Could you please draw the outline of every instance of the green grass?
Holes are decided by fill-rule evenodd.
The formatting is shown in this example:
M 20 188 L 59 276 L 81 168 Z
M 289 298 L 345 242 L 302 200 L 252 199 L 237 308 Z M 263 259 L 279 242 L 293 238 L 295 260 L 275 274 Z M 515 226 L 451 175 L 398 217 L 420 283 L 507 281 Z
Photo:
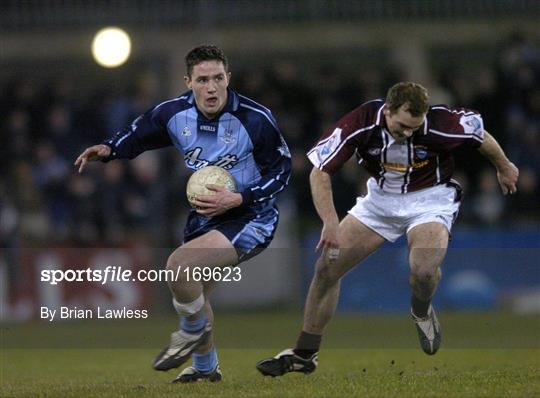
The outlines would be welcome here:
M 255 362 L 293 344 L 298 329 L 300 314 L 217 314 L 217 342 L 224 381 L 216 384 L 174 385 L 169 383 L 177 372 L 154 372 L 149 364 L 174 324 L 174 319 L 168 318 L 134 322 L 82 322 L 49 324 L 39 323 L 3 325 L 0 364 L 1 397 L 227 397 L 506 397 L 540 397 L 540 319 L 536 316 L 519 316 L 503 313 L 457 314 L 440 314 L 443 325 L 443 348 L 433 357 L 423 354 L 417 346 L 415 329 L 408 317 L 337 316 L 328 331 L 320 357 L 318 370 L 312 375 L 291 374 L 281 378 L 262 378 L 254 367 Z
M 102 349 L 82 350 L 10 350 L 4 352 L 3 361 L 10 364 L 2 370 L 2 397 L 145 397 L 168 396 L 197 397 L 310 397 L 396 396 L 523 397 L 540 396 L 538 358 L 539 350 L 443 350 L 434 357 L 428 357 L 417 350 L 355 350 L 331 349 L 321 352 L 320 367 L 311 377 L 293 373 L 282 378 L 264 378 L 257 373 L 253 365 L 260 359 L 274 353 L 268 350 L 238 349 L 225 349 L 220 351 L 220 360 L 225 380 L 218 384 L 202 383 L 194 385 L 172 385 L 168 383 L 176 373 L 160 373 L 150 370 L 149 361 L 156 352 L 149 350 L 106 350 Z

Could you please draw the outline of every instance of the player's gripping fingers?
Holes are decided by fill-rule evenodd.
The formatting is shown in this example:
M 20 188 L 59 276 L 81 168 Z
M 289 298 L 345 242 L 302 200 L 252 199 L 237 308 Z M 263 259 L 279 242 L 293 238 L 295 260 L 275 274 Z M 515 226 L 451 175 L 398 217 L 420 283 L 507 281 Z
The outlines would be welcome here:
M 210 191 L 219 192 L 226 190 L 227 189 L 223 186 L 218 185 L 214 184 L 206 184 L 206 188 L 210 190 Z
M 198 208 L 196 211 L 197 213 L 206 217 L 211 217 L 213 214 L 215 210 L 214 209 L 206 208 Z
M 193 203 L 201 207 L 207 207 L 215 205 L 216 201 L 216 197 L 213 195 L 197 195 L 196 199 L 193 200 Z
M 209 218 L 220 215 L 221 214 L 225 212 L 225 210 L 218 209 L 214 207 L 210 207 L 212 208 L 199 208 L 195 211 L 199 214 Z
M 197 199 L 192 199 L 191 203 L 194 205 L 198 213 L 202 214 L 204 214 L 199 212 L 205 210 L 210 210 L 215 208 L 215 204 L 207 202 L 200 200 L 200 197 L 197 197 Z

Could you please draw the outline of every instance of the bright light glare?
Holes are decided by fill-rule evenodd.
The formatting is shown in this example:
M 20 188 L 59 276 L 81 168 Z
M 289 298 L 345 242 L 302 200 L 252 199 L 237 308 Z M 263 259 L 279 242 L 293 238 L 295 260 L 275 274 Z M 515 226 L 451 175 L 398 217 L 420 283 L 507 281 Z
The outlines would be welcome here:
M 98 64 L 104 67 L 111 68 L 117 67 L 125 63 L 129 57 L 131 52 L 131 41 L 129 35 L 124 30 L 114 27 L 110 27 L 100 30 L 94 37 L 92 44 L 92 53 L 95 60 Z

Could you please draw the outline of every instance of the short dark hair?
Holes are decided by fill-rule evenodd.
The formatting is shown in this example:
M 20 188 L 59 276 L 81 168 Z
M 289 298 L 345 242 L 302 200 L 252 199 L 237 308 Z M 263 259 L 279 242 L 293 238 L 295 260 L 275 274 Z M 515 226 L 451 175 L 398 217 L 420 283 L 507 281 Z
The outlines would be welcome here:
M 391 87 L 388 91 L 386 99 L 386 104 L 391 113 L 395 113 L 402 105 L 407 104 L 408 106 L 408 111 L 413 117 L 417 117 L 427 113 L 429 106 L 429 99 L 427 89 L 419 84 L 411 82 L 400 82 Z
M 226 71 L 228 71 L 228 62 L 227 58 L 222 50 L 216 46 L 212 45 L 203 45 L 196 47 L 189 51 L 185 58 L 187 76 L 191 76 L 194 66 L 204 61 L 208 61 L 213 60 L 222 62 Z

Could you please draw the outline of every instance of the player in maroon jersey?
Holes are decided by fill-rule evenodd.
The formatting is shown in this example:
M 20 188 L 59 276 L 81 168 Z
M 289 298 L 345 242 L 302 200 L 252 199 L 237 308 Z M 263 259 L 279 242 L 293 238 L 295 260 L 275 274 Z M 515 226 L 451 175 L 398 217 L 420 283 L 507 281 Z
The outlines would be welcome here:
M 446 254 L 451 227 L 458 213 L 461 198 L 459 185 L 451 178 L 454 170 L 453 151 L 464 145 L 474 147 L 494 165 L 503 194 L 515 194 L 519 170 L 506 156 L 494 138 L 484 130 L 481 116 L 472 110 L 442 106 L 429 106 L 427 90 L 417 83 L 403 82 L 391 87 L 385 100 L 376 100 L 365 103 L 346 115 L 327 131 L 307 154 L 314 166 L 310 178 L 313 200 L 324 227 L 316 250 L 322 250 L 306 301 L 303 327 L 294 349 L 286 349 L 274 357 L 260 361 L 256 366 L 263 375 L 279 376 L 291 371 L 310 373 L 316 369 L 318 352 L 324 330 L 334 313 L 338 300 L 341 277 L 387 241 L 393 242 L 403 234 L 408 235 L 411 300 L 411 312 L 423 351 L 430 355 L 435 354 L 440 347 L 441 331 L 431 300 L 441 276 L 440 266 Z M 368 181 L 368 195 L 357 199 L 357 203 L 340 223 L 333 203 L 331 177 L 353 154 L 372 176 Z

